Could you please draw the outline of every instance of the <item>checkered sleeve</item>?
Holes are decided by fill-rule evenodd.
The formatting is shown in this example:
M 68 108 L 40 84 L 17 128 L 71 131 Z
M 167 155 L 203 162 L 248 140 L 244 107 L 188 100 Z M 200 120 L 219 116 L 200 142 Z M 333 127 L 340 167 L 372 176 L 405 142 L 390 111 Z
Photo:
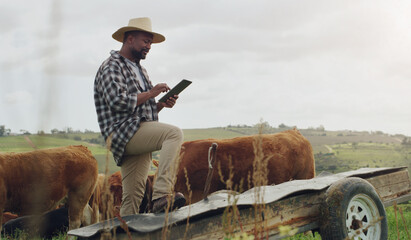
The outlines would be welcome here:
M 101 77 L 101 88 L 103 91 L 103 97 L 110 108 L 113 112 L 122 113 L 127 113 L 134 112 L 137 106 L 137 93 L 127 93 L 127 86 L 125 78 L 122 75 L 119 67 L 114 65 L 110 65 L 103 70 Z

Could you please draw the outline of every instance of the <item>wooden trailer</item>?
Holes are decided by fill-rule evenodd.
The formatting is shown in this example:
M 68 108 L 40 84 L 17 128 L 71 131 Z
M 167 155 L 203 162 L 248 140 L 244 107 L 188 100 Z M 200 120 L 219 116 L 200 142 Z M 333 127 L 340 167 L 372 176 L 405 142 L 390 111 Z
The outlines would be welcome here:
M 118 239 L 160 239 L 167 233 L 167 239 L 220 239 L 240 233 L 245 233 L 249 235 L 256 235 L 261 239 L 280 239 L 287 236 L 282 235 L 285 229 L 292 229 L 298 233 L 305 232 L 311 230 L 319 231 L 323 239 L 342 239 L 356 236 L 360 239 L 387 239 L 387 222 L 384 207 L 390 206 L 395 202 L 399 203 L 411 200 L 411 185 L 408 170 L 404 166 L 395 168 L 366 168 L 335 174 L 323 173 L 312 179 L 306 180 L 295 180 L 276 185 L 251 189 L 239 195 L 229 191 L 220 191 L 209 195 L 207 199 L 184 207 L 168 214 L 143 214 L 127 216 L 120 220 L 114 219 L 82 228 L 69 231 L 67 235 L 76 236 L 80 239 L 100 239 L 102 235 L 114 236 Z M 124 224 L 127 224 L 128 231 L 124 231 Z

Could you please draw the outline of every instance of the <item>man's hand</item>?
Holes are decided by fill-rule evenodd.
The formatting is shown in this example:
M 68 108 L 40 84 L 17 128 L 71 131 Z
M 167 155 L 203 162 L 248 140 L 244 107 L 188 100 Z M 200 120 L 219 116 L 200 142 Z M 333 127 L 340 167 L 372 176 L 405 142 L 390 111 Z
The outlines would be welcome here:
M 148 99 L 157 97 L 160 93 L 169 91 L 170 89 L 166 83 L 160 83 L 156 85 L 152 88 L 152 89 L 146 92 L 143 92 L 138 95 L 137 101 L 137 105 L 140 105 L 148 100 Z
M 150 92 L 152 96 L 150 97 L 157 97 L 160 93 L 169 91 L 170 90 L 169 86 L 165 83 L 160 83 L 156 85 L 148 92 Z
M 167 108 L 171 108 L 175 105 L 178 98 L 178 95 L 174 95 L 174 96 L 169 98 L 169 99 L 166 100 L 166 102 L 157 102 L 157 108 L 159 112 L 162 108 L 166 107 Z

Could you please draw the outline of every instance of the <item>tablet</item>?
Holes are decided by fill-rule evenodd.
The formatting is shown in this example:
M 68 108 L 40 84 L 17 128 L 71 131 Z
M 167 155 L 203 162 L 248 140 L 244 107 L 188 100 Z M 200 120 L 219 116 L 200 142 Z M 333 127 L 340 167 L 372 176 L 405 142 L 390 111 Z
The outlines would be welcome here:
M 184 79 L 183 80 L 179 82 L 176 86 L 167 92 L 163 97 L 158 100 L 160 102 L 166 102 L 167 99 L 169 99 L 169 97 L 173 97 L 175 95 L 179 95 L 180 91 L 181 92 L 192 83 L 191 81 Z

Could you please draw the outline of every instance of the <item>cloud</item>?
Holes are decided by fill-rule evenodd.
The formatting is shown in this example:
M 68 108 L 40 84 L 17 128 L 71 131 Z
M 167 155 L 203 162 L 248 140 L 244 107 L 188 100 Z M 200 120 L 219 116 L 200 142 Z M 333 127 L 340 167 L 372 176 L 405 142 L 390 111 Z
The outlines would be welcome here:
M 410 78 L 411 32 L 409 28 L 411 3 L 407 0 L 391 2 L 328 0 L 303 1 L 289 0 L 257 0 L 252 2 L 243 0 L 200 1 L 182 0 L 177 2 L 163 1 L 145 2 L 127 0 L 114 3 L 110 0 L 91 1 L 71 0 L 50 1 L 40 0 L 35 2 L 19 3 L 2 1 L 0 11 L 0 45 L 4 47 L 0 64 L 0 92 L 2 105 L 14 103 L 19 108 L 3 108 L 20 114 L 9 121 L 18 126 L 20 119 L 26 118 L 27 110 L 20 103 L 28 95 L 37 109 L 30 109 L 30 119 L 54 119 L 51 127 L 67 127 L 98 130 L 92 94 L 92 86 L 97 69 L 109 55 L 110 50 L 118 50 L 122 45 L 111 38 L 112 32 L 128 23 L 129 17 L 148 16 L 152 18 L 153 29 L 165 35 L 167 39 L 164 43 L 153 45 L 148 57 L 143 63 L 154 83 L 166 82 L 172 87 L 184 77 L 194 82 L 183 94 L 176 109 L 161 112 L 161 119 L 182 127 L 206 127 L 257 123 L 261 117 L 275 126 L 281 123 L 305 127 L 322 125 L 343 129 L 367 127 L 367 123 L 375 130 L 392 129 L 389 119 L 397 126 L 403 126 L 404 132 L 411 134 L 404 117 L 411 114 L 409 93 L 411 89 Z M 387 115 L 383 121 L 379 121 L 381 113 Z
M 9 93 L 4 96 L 4 103 L 13 105 L 20 104 L 24 104 L 31 103 L 33 99 L 31 93 L 25 90 L 20 90 L 22 91 L 16 91 Z

